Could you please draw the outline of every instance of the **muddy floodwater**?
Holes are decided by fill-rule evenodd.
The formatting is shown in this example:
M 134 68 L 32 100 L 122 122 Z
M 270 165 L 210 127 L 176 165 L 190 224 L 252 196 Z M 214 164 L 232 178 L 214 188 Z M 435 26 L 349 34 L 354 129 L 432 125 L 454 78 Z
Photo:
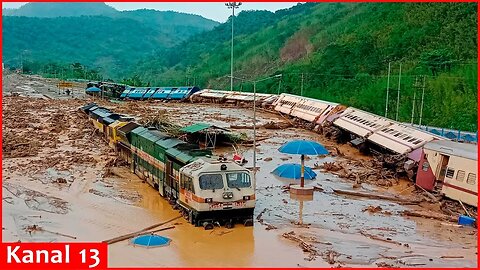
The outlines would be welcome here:
M 287 141 L 300 138 L 315 140 L 327 146 L 335 144 L 315 133 L 297 128 L 274 130 L 260 128 L 256 135 L 262 139 L 257 147 L 256 195 L 257 199 L 253 227 L 236 226 L 232 229 L 217 227 L 209 231 L 193 226 L 180 218 L 169 224 L 175 228 L 157 233 L 172 239 L 169 246 L 148 249 L 131 245 L 128 240 L 109 245 L 109 267 L 116 267 L 321 267 L 350 266 L 441 267 L 477 267 L 477 230 L 470 227 L 459 227 L 453 222 L 400 215 L 401 210 L 428 208 L 435 211 L 435 206 L 401 204 L 395 201 L 355 197 L 334 193 L 334 189 L 385 194 L 405 193 L 408 183 L 401 179 L 394 187 L 384 188 L 363 183 L 354 189 L 352 182 L 316 168 L 317 178 L 305 181 L 307 185 L 321 187 L 322 191 L 316 191 L 313 198 L 293 198 L 285 187 L 296 181 L 276 177 L 271 173 L 279 164 L 300 162 L 299 156 L 282 154 L 276 150 Z M 123 166 L 115 166 L 105 175 L 105 167 L 116 155 L 99 136 L 93 133 L 88 121 L 76 112 L 78 106 L 86 103 L 86 99 L 42 99 L 28 95 L 24 97 L 4 97 L 4 142 L 12 147 L 2 161 L 3 169 L 2 236 L 4 241 L 41 242 L 74 241 L 101 241 L 132 232 L 180 215 L 156 191 Z M 252 110 L 247 108 L 235 108 L 212 104 L 152 103 L 145 106 L 154 111 L 165 113 L 171 121 L 181 125 L 204 122 L 228 128 L 232 125 L 245 126 L 252 125 Z M 306 161 L 307 166 L 318 168 L 322 163 L 337 161 L 346 157 L 362 160 L 370 159 L 347 145 L 336 145 L 345 156 L 309 157 Z M 279 115 L 259 110 L 257 114 L 258 124 L 286 120 Z M 28 78 L 11 78 L 15 85 L 4 85 L 4 92 L 23 91 L 20 87 Z M 237 149 L 248 161 L 245 167 L 252 167 L 253 150 L 251 146 Z M 38 134 L 25 141 L 9 135 L 5 138 L 7 129 L 23 137 L 34 131 Z M 219 147 L 215 152 L 230 155 L 235 151 L 230 147 Z M 252 129 L 231 129 L 235 132 L 252 136 Z M 62 119 L 62 130 L 56 129 L 55 116 Z M 27 149 L 19 148 L 31 141 L 39 141 Z M 123 104 L 107 103 L 113 109 Z M 21 151 L 36 151 L 24 157 Z M 6 114 L 21 113 L 20 119 Z M 49 94 L 42 87 L 37 92 Z

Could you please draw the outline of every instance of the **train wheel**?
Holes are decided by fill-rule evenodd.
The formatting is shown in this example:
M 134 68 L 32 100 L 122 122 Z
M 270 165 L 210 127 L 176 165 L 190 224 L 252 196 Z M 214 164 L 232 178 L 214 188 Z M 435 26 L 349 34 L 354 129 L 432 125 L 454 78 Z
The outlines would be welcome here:
M 214 225 L 212 223 L 208 222 L 204 222 L 203 225 L 204 229 L 207 230 L 212 230 L 214 229 Z
M 248 227 L 253 226 L 253 219 L 246 219 L 244 222 L 244 226 Z
M 193 214 L 192 211 L 189 211 L 188 214 L 188 222 L 192 224 L 194 224 Z
M 234 223 L 231 219 L 229 222 L 228 220 L 225 224 L 225 227 L 229 229 L 230 229 L 234 228 Z

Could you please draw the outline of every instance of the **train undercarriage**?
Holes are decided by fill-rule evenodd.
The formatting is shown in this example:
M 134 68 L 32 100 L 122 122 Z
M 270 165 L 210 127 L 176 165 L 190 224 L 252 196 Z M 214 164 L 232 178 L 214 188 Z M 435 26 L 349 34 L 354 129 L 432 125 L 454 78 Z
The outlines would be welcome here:
M 203 226 L 205 230 L 210 230 L 217 226 L 224 226 L 227 228 L 233 228 L 237 224 L 242 224 L 245 226 L 253 226 L 253 222 L 254 208 L 230 209 L 226 210 L 204 211 L 197 211 L 180 203 L 179 204 L 181 207 L 180 211 L 188 222 L 198 227 Z

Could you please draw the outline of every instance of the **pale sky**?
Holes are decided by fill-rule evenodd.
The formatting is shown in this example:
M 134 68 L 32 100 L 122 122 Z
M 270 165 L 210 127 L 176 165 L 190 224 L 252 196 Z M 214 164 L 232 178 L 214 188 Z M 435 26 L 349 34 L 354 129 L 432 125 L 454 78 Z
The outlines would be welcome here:
M 171 10 L 181 12 L 201 15 L 201 16 L 221 22 L 225 22 L 231 14 L 231 9 L 227 9 L 224 2 L 215 2 L 193 3 L 169 2 L 107 2 L 105 3 L 119 10 L 131 10 L 147 8 L 148 9 L 154 9 L 162 11 Z M 273 12 L 277 10 L 291 7 L 297 4 L 299 2 L 243 2 L 241 6 L 235 11 L 236 13 L 243 10 L 268 10 Z M 17 8 L 28 2 L 3 2 L 2 4 L 3 8 Z

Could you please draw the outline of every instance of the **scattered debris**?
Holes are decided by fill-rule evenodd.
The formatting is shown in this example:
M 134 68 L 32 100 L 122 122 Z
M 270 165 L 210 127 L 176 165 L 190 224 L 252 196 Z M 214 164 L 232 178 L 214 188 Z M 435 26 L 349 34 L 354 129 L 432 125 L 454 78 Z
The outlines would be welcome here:
M 362 230 L 363 231 L 360 231 L 361 234 L 374 240 L 382 241 L 385 242 L 402 246 L 402 243 L 395 241 L 389 238 L 383 238 L 376 235 L 370 234 Z
M 368 207 L 362 210 L 362 212 L 368 212 L 373 214 L 374 213 L 381 212 L 382 208 L 379 206 L 368 206 Z
M 315 258 L 321 255 L 316 248 L 312 245 L 307 243 L 297 236 L 294 231 L 290 231 L 290 232 L 283 233 L 282 236 L 287 239 L 297 242 L 304 252 L 308 253 L 308 257 L 304 260 L 311 261 L 317 259 Z
M 404 210 L 399 213 L 404 216 L 420 217 L 432 219 L 435 219 L 443 221 L 457 222 L 457 218 L 436 212 L 425 210 Z
M 355 191 L 342 190 L 336 189 L 332 189 L 334 193 L 345 195 L 355 196 L 359 197 L 363 197 L 373 199 L 377 199 L 393 201 L 400 203 L 407 204 L 417 204 L 421 202 L 421 200 L 409 199 L 399 197 L 392 194 L 391 196 L 370 193 L 366 193 Z
M 117 243 L 118 242 L 131 238 L 140 234 L 152 233 L 157 232 L 161 230 L 166 230 L 174 228 L 174 226 L 168 227 L 153 231 L 149 231 L 149 230 L 162 226 L 182 217 L 181 215 L 176 217 L 160 223 L 150 226 L 138 231 L 124 235 L 110 239 L 102 241 L 103 242 L 109 244 Z

